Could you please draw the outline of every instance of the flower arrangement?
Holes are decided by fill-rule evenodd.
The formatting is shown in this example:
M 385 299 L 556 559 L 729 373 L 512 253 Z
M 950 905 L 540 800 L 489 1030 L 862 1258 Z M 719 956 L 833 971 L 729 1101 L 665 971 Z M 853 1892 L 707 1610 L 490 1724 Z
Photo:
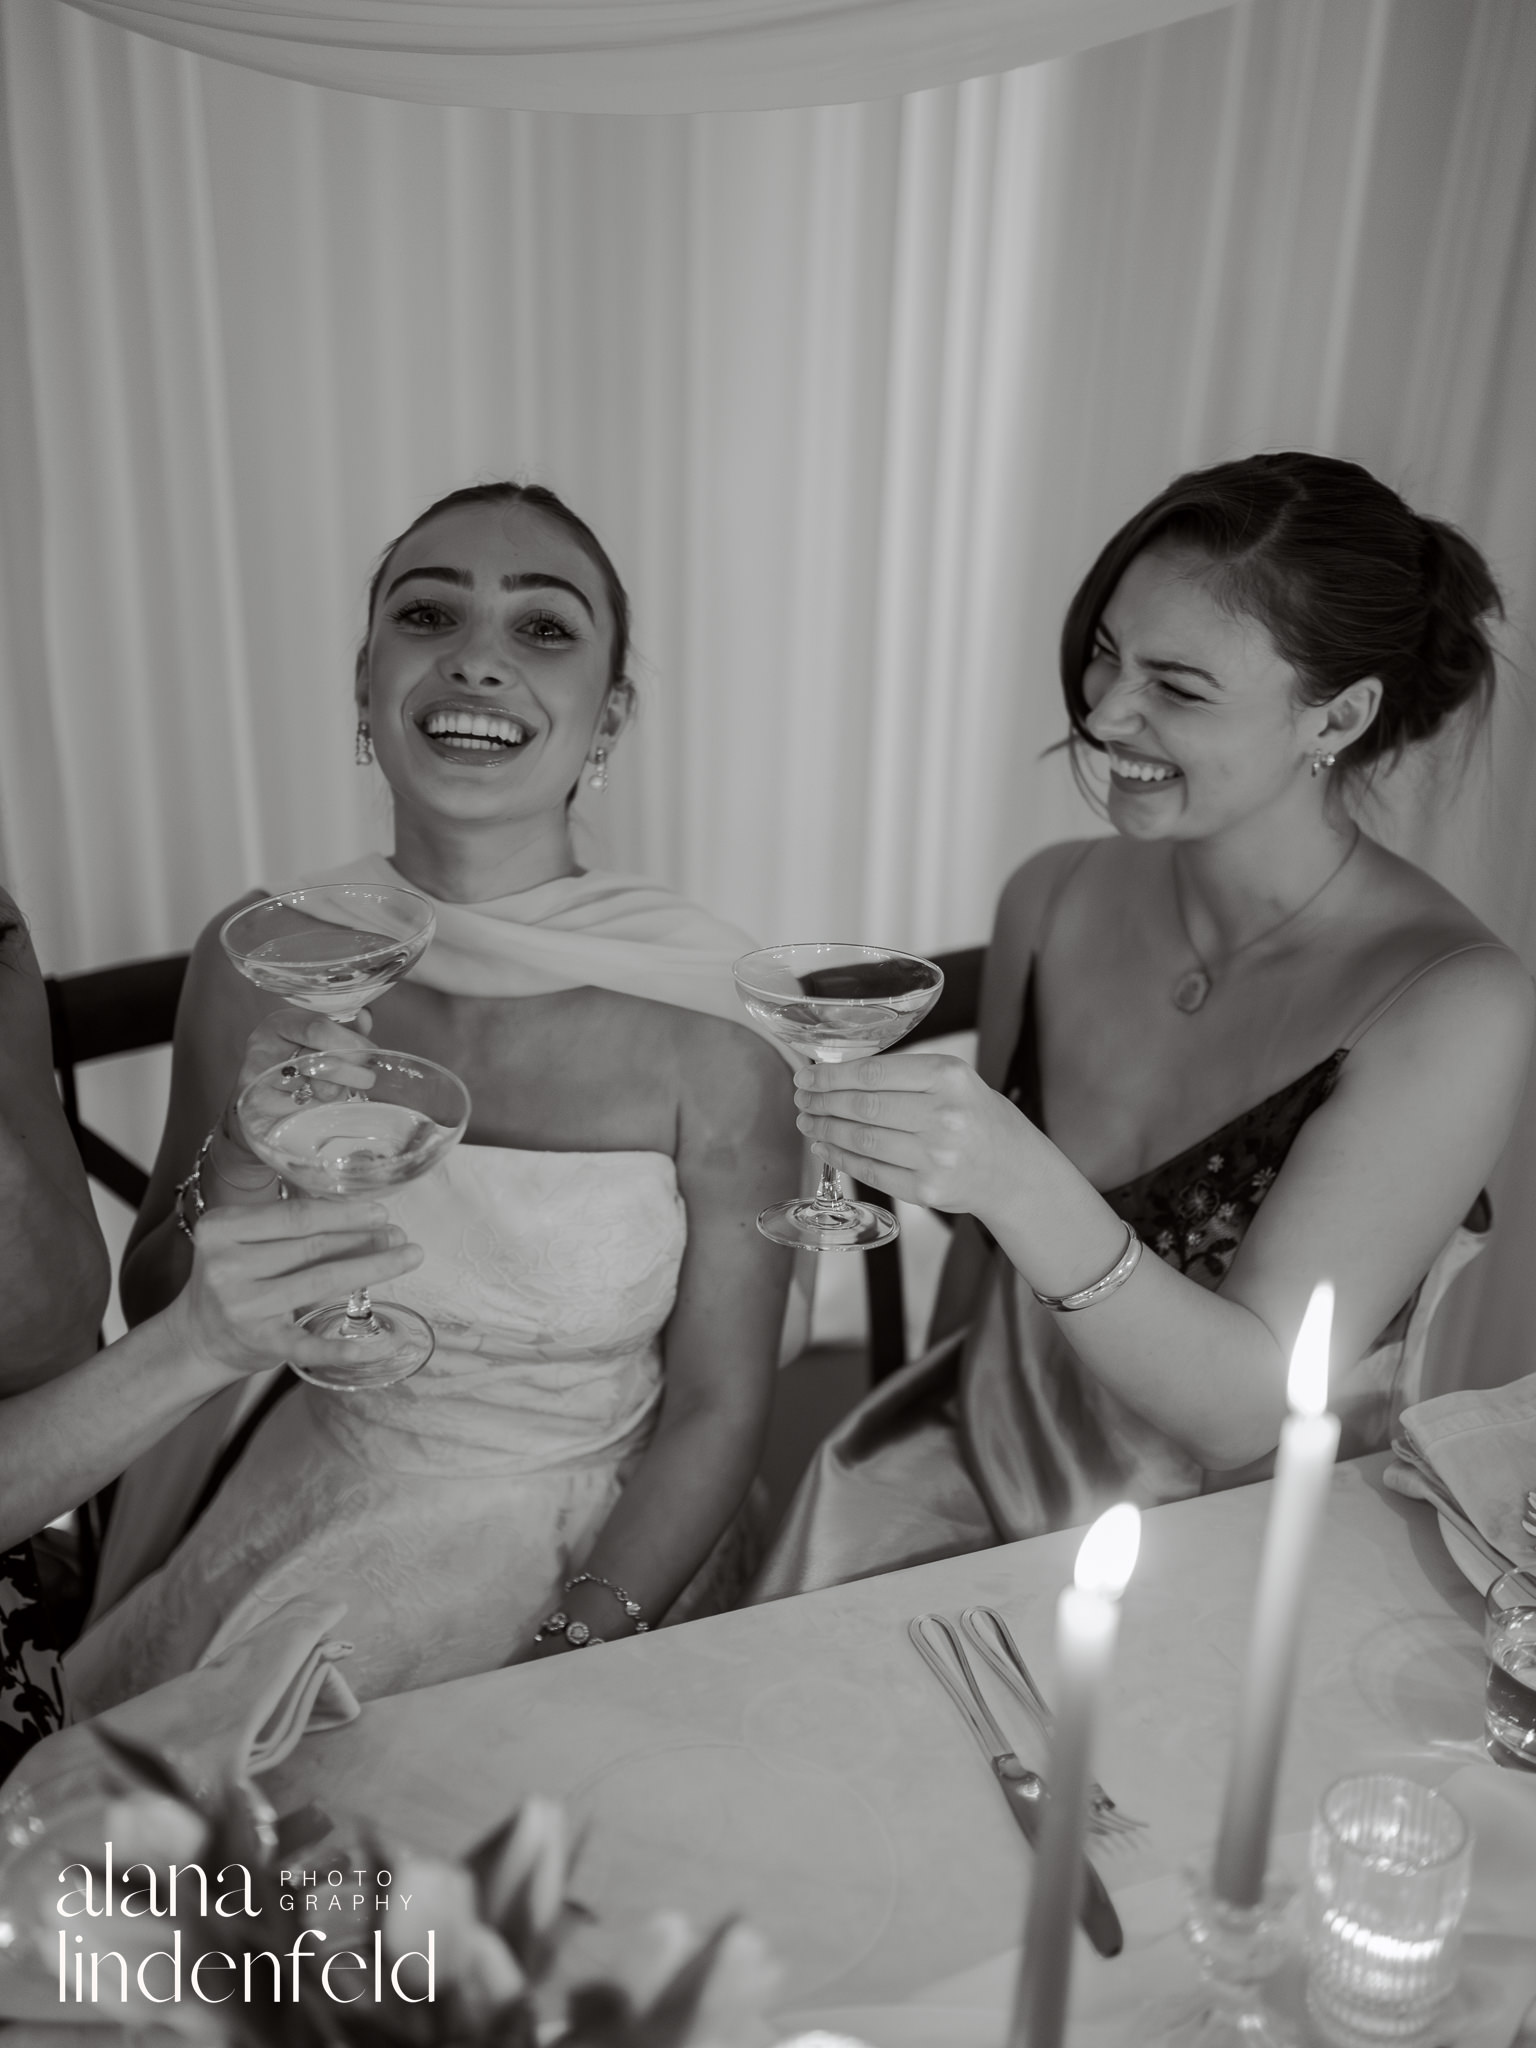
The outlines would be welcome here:
M 9 1833 L 16 1853 L 0 1871 L 0 2022 L 112 2023 L 230 2048 L 701 2048 L 762 2048 L 773 2039 L 760 2017 L 775 1976 L 758 1937 L 728 1920 L 700 1941 L 677 1915 L 657 1918 L 647 1953 L 588 1980 L 573 1976 L 570 1937 L 593 1917 L 567 1893 L 572 1859 L 561 1809 L 534 1797 L 455 1864 L 358 1830 L 356 1877 L 372 1874 L 363 1890 L 329 1889 L 325 1929 L 296 1911 L 294 1856 L 329 1832 L 330 1821 L 312 1807 L 279 1820 L 251 1784 L 235 1780 L 200 1800 L 160 1755 L 96 1730 L 131 1789 L 92 1810 L 99 1841 L 83 1854 L 64 1814 Z M 306 1946 L 305 1933 L 326 1944 L 324 1953 Z

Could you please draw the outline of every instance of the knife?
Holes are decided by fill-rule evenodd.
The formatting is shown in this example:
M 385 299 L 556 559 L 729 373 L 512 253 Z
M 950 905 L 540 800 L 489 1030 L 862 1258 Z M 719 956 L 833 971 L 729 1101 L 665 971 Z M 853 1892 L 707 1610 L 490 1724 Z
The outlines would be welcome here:
M 934 1614 L 914 1618 L 909 1624 L 910 1639 L 959 1709 L 988 1757 L 1016 1823 L 1031 1846 L 1037 1848 L 1048 1795 L 1044 1781 L 1011 1751 L 978 1686 L 961 1641 L 945 1616 Z M 1079 1912 L 1080 1922 L 1097 1952 L 1107 1958 L 1121 1953 L 1124 1943 L 1122 1926 L 1104 1883 L 1085 1853 Z M 947 1641 L 970 1697 L 962 1689 L 938 1648 L 924 1631 L 931 1624 Z
M 1013 1817 L 1031 1846 L 1037 1849 L 1049 1793 L 1038 1774 L 1023 1766 L 1015 1753 L 1003 1752 L 991 1757 L 992 1766 Z M 1116 1909 L 1097 1870 L 1085 1854 L 1078 1916 L 1095 1950 L 1103 1957 L 1117 1956 L 1123 1949 L 1124 1937 Z

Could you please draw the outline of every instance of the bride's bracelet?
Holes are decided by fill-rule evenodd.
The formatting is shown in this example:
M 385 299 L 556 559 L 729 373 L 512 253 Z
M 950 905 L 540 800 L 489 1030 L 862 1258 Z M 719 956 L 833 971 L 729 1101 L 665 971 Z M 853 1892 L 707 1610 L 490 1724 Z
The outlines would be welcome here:
M 200 1146 L 191 1172 L 177 1184 L 174 1199 L 174 1212 L 178 1226 L 190 1242 L 195 1242 L 195 1229 L 207 1207 L 202 1185 L 203 1168 L 209 1163 L 212 1145 L 222 1129 L 222 1119 L 209 1130 Z M 214 1163 L 213 1172 L 229 1186 L 246 1193 L 256 1193 L 277 1182 L 280 1199 L 289 1199 L 289 1190 L 279 1175 L 271 1174 L 264 1181 L 251 1185 L 231 1180 Z
M 1133 1227 L 1127 1224 L 1125 1245 L 1119 1259 L 1103 1276 L 1086 1287 L 1058 1297 L 1052 1297 L 1032 1288 L 1036 1300 L 1049 1309 L 1059 1312 L 1074 1312 L 1094 1306 L 1118 1290 L 1132 1275 L 1141 1257 L 1143 1246 Z
M 534 1640 L 540 1642 L 562 1635 L 569 1647 L 578 1648 L 599 1645 L 609 1639 L 593 1632 L 589 1625 L 558 1608 L 541 1622 L 536 1630 Z M 642 1607 L 622 1587 L 600 1575 L 584 1571 L 564 1582 L 561 1592 L 568 1594 L 583 1584 L 599 1585 L 607 1589 L 619 1603 L 627 1619 L 634 1624 L 634 1633 L 648 1632 L 651 1624 L 641 1619 Z
M 635 1634 L 649 1632 L 650 1624 L 641 1618 L 643 1608 L 625 1589 L 601 1575 L 583 1571 L 563 1583 L 562 1592 L 569 1593 L 582 1584 L 600 1585 L 609 1591 L 622 1607 L 625 1615 L 635 1626 Z

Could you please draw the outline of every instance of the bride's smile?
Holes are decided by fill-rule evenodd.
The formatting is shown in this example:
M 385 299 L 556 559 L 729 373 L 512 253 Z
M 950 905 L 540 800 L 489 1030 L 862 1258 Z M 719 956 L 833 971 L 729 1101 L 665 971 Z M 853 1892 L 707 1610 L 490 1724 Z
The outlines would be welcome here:
M 560 820 L 604 719 L 612 727 L 614 621 L 601 574 L 574 539 L 534 506 L 510 506 L 489 514 L 484 507 L 457 507 L 437 515 L 406 537 L 389 561 L 359 664 L 358 691 L 380 765 L 405 810 L 494 826 L 548 815 Z

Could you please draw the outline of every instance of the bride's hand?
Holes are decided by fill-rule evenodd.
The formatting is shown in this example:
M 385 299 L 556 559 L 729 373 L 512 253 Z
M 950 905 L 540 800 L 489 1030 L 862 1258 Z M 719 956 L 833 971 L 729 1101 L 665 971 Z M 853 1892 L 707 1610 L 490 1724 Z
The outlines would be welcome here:
M 1010 1157 L 1033 1127 L 1005 1097 L 989 1087 L 969 1064 L 953 1056 L 912 1053 L 803 1068 L 795 1074 L 798 1129 L 810 1139 L 814 1156 L 899 1199 L 935 1209 L 985 1216 L 1008 1185 Z
M 258 1172 L 264 1172 L 245 1140 L 237 1112 L 238 1100 L 249 1084 L 259 1076 L 308 1052 L 341 1052 L 351 1048 L 371 1049 L 371 1019 L 365 1010 L 351 1026 L 287 1004 L 262 1020 L 249 1036 L 239 1073 L 215 1132 L 222 1157 L 214 1162 L 216 1168 L 231 1160 L 238 1166 L 246 1162 Z M 374 1076 L 360 1068 L 352 1072 L 339 1068 L 334 1078 L 342 1087 L 369 1088 Z M 283 1105 L 273 1102 L 274 1112 Z
M 206 1213 L 195 1228 L 193 1268 L 186 1288 L 164 1313 L 173 1330 L 196 1355 L 241 1374 L 264 1370 L 286 1361 L 300 1366 L 335 1364 L 341 1342 L 349 1345 L 348 1357 L 367 1356 L 367 1340 L 317 1338 L 295 1327 L 294 1312 L 397 1278 L 417 1267 L 423 1255 L 376 1200 L 295 1200 L 266 1206 L 233 1206 Z

